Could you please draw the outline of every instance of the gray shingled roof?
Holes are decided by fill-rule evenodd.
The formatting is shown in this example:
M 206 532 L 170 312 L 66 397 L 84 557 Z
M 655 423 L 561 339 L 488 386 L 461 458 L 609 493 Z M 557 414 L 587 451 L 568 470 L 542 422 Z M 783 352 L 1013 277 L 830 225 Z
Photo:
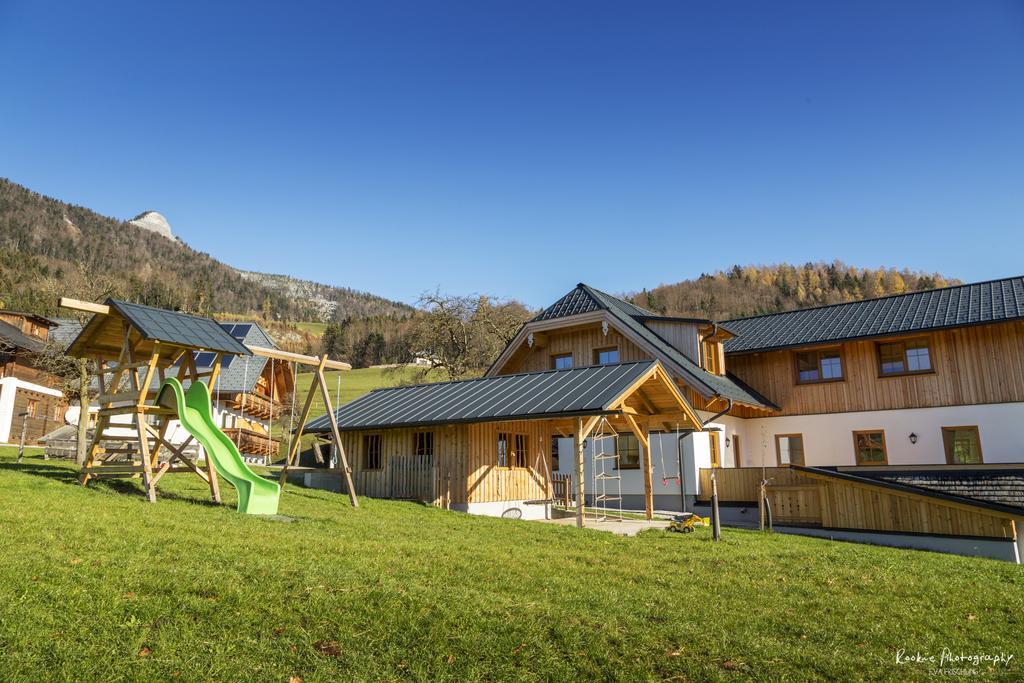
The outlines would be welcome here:
M 106 303 L 122 315 L 148 339 L 239 355 L 250 355 L 249 349 L 229 335 L 216 321 L 211 319 L 112 299 L 108 299 Z
M 913 470 L 891 471 L 898 468 L 890 468 L 884 471 L 866 471 L 862 476 L 973 499 L 1019 508 L 1024 514 L 1024 469 L 1011 468 L 1001 469 L 982 469 L 965 467 L 964 469 L 948 470 Z
M 575 416 L 590 416 L 610 412 L 610 407 L 624 391 L 656 365 L 656 360 L 631 363 L 488 377 L 469 380 L 381 389 L 376 390 L 337 409 L 335 413 L 340 430 L 375 429 L 505 420 L 534 419 Z M 315 433 L 329 431 L 329 417 L 325 414 L 307 423 L 305 431 Z
M 6 346 L 8 346 L 33 352 L 40 352 L 46 344 L 41 340 L 24 334 L 21 329 L 4 321 L 0 321 L 0 352 L 4 351 Z
M 643 323 L 646 319 L 663 320 L 667 318 L 579 282 L 576 287 L 535 318 L 534 321 L 547 320 L 599 310 L 606 310 L 620 323 L 655 347 L 663 358 L 681 371 L 684 379 L 700 392 L 708 395 L 719 396 L 749 405 L 776 408 L 774 404 L 732 375 L 721 376 L 708 372 Z M 679 319 L 690 322 L 694 319 Z
M 1014 320 L 1024 318 L 1024 276 L 1002 279 L 854 302 L 732 320 L 724 324 L 738 336 L 726 342 L 726 351 L 730 353 L 754 352 L 814 344 Z

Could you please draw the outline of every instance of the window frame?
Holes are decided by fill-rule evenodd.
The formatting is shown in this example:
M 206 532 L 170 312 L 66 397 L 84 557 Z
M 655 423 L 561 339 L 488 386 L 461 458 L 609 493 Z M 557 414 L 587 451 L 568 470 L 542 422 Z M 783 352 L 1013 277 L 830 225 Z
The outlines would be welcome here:
M 932 374 L 936 373 L 935 358 L 933 352 L 932 336 L 925 335 L 887 341 L 883 340 L 875 341 L 875 354 L 878 377 L 883 378 L 914 376 Z M 887 373 L 883 371 L 882 350 L 883 346 L 899 345 L 902 349 L 903 366 L 907 368 L 907 344 L 913 342 L 923 342 L 928 350 L 929 368 L 925 370 L 905 370 L 898 372 Z
M 571 369 L 575 367 L 575 362 L 573 353 L 569 352 L 564 353 L 554 353 L 550 355 L 550 363 L 551 369 L 557 370 L 562 369 Z M 557 360 L 567 358 L 569 359 L 569 368 L 559 368 L 557 365 Z
M 597 366 L 613 365 L 621 363 L 621 354 L 618 345 L 614 345 L 610 346 L 593 348 L 593 365 Z M 600 354 L 614 351 L 616 355 L 616 360 L 611 363 L 604 363 L 600 362 Z
M 855 462 L 856 466 L 872 467 L 877 466 L 888 466 L 888 456 L 886 438 L 884 429 L 867 429 L 863 430 L 853 430 L 852 434 L 854 449 Z M 878 462 L 862 462 L 858 442 L 858 437 L 864 435 L 873 435 L 876 434 L 881 434 L 882 461 Z
M 984 464 L 984 456 L 980 436 L 980 428 L 976 425 L 962 425 L 960 426 L 943 426 L 940 428 L 942 437 L 944 452 L 947 464 L 957 466 L 970 466 Z M 978 463 L 957 463 L 953 461 L 951 451 L 947 446 L 946 432 L 964 431 L 969 430 L 974 431 L 976 439 L 979 459 Z
M 413 442 L 412 449 L 413 456 L 423 456 L 433 458 L 435 450 L 435 432 L 432 430 L 419 430 L 412 432 L 412 438 Z
M 800 349 L 792 351 L 792 361 L 794 381 L 796 385 L 812 385 L 846 381 L 846 367 L 845 356 L 841 345 L 800 350 Z M 801 354 L 812 354 L 815 356 L 815 360 L 819 378 L 811 380 L 803 380 L 800 376 L 800 370 L 798 356 Z M 822 354 L 835 351 L 840 361 L 840 376 L 835 378 L 824 378 L 822 370 Z
M 497 431 L 495 441 L 495 467 L 502 470 L 529 469 L 529 436 L 524 432 Z M 505 456 L 506 464 L 501 464 L 500 444 L 505 436 L 506 448 Z M 524 448 L 519 449 L 520 442 Z
M 383 434 L 378 432 L 363 434 L 361 446 L 362 447 L 361 456 L 361 470 L 368 472 L 376 472 L 384 470 L 383 439 Z M 378 462 L 377 467 L 368 467 L 369 446 L 370 440 L 376 438 L 378 446 L 377 458 Z
M 719 375 L 723 375 L 720 359 L 720 346 L 721 342 L 712 339 L 704 338 L 701 341 L 701 354 L 703 358 L 703 369 L 712 374 Z
M 27 398 L 26 401 L 25 412 L 27 415 L 27 417 L 34 418 L 37 416 L 39 402 L 39 398 Z
M 775 435 L 777 467 L 789 466 L 795 464 L 799 466 L 806 466 L 806 454 L 804 441 L 802 433 L 780 433 Z M 793 463 L 792 460 L 788 463 L 781 462 L 781 438 L 799 438 L 801 443 L 801 463 Z
M 638 437 L 632 432 L 619 432 L 615 438 L 616 456 L 616 470 L 640 470 L 642 466 L 643 452 L 642 445 Z M 624 465 L 622 459 L 622 453 L 620 449 L 620 445 L 622 437 L 627 437 L 632 439 L 636 442 L 637 458 L 636 464 L 630 464 Z M 591 450 L 593 456 L 593 447 Z

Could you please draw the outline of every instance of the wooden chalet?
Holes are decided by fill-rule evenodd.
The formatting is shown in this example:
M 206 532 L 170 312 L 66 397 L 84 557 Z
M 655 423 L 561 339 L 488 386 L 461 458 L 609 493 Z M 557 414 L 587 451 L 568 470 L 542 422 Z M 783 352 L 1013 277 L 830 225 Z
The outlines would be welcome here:
M 38 356 L 45 348 L 49 340 L 49 332 L 57 324 L 48 318 L 28 312 L 1 310 L 0 315 L 0 443 L 35 443 L 44 435 L 63 424 L 67 405 L 59 386 L 59 379 L 40 366 Z
M 352 468 L 352 481 L 357 493 L 374 497 L 421 498 L 454 509 L 484 514 L 543 518 L 554 495 L 554 482 L 549 464 L 553 439 L 572 436 L 575 446 L 574 497 L 578 524 L 583 525 L 585 492 L 584 459 L 585 441 L 620 431 L 630 431 L 645 445 L 651 429 L 670 423 L 699 431 L 701 422 L 664 367 L 658 361 L 648 360 L 631 363 L 494 376 L 471 380 L 382 389 L 370 393 L 334 411 L 338 428 Z M 304 432 L 326 434 L 332 428 L 327 414 L 305 425 Z M 649 459 L 645 471 L 647 517 L 653 516 L 652 471 Z

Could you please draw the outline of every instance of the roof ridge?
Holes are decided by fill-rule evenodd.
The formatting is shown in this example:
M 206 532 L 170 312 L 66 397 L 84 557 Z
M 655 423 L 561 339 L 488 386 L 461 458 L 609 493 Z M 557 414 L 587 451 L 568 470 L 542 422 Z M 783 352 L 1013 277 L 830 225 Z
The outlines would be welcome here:
M 935 292 L 950 291 L 958 289 L 1012 281 L 1020 279 L 1024 280 L 1024 275 L 1016 275 L 1011 277 L 998 278 L 976 282 L 972 282 L 933 288 L 873 297 L 851 301 L 820 305 L 783 311 L 731 318 L 719 322 L 727 324 L 727 323 L 792 314 L 807 311 L 819 310 L 898 298 Z

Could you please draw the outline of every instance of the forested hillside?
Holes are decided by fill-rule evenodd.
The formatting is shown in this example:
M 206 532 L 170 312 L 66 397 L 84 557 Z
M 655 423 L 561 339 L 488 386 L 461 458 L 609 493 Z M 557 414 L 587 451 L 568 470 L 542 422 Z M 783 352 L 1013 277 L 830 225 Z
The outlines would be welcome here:
M 255 314 L 278 320 L 324 320 L 376 315 L 408 315 L 411 307 L 358 291 L 272 276 L 245 275 L 205 253 L 198 252 L 177 239 L 168 238 L 84 208 L 46 197 L 5 179 L 0 179 L 0 307 L 54 314 L 55 293 L 86 298 L 110 295 L 146 304 L 207 314 L 224 313 Z
M 668 315 L 699 317 L 720 320 L 858 300 L 958 284 L 959 280 L 946 278 L 941 275 L 882 268 L 877 269 L 857 268 L 836 261 L 831 263 L 810 263 L 799 266 L 784 264 L 765 266 L 734 266 L 728 270 L 703 275 L 699 278 L 659 286 L 627 297 L 637 305 Z

